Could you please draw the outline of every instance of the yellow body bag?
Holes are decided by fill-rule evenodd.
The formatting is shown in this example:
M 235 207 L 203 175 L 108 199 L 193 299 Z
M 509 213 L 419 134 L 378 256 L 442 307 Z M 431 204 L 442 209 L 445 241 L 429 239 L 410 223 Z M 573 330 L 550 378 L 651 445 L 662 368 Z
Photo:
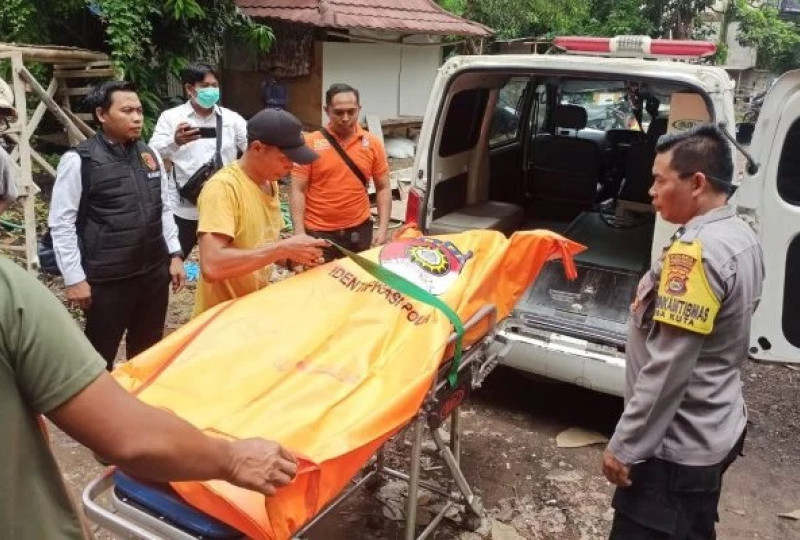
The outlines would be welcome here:
M 115 379 L 145 402 L 177 414 L 210 435 L 231 438 L 261 437 L 278 441 L 301 459 L 297 478 L 271 498 L 220 481 L 171 483 L 174 489 L 193 506 L 225 522 L 252 538 L 287 539 L 333 499 L 385 441 L 417 414 L 443 360 L 453 353 L 446 347 L 453 327 L 443 312 L 398 291 L 377 280 L 348 258 L 323 265 L 254 293 L 212 308 L 114 372 Z M 465 322 L 487 303 L 497 306 L 499 319 L 505 318 L 548 260 L 562 258 L 569 274 L 576 275 L 571 257 L 583 247 L 548 231 L 518 232 L 509 239 L 497 231 L 472 231 L 430 239 L 411 229 L 390 244 L 367 251 L 362 255 L 434 294 Z M 475 328 L 464 336 L 465 347 L 480 338 L 486 328 Z
M 689 243 L 678 240 L 671 245 L 664 257 L 653 320 L 704 335 L 709 334 L 713 329 L 714 322 L 720 307 L 720 302 L 714 293 L 708 281 L 702 261 L 702 248 L 698 239 Z

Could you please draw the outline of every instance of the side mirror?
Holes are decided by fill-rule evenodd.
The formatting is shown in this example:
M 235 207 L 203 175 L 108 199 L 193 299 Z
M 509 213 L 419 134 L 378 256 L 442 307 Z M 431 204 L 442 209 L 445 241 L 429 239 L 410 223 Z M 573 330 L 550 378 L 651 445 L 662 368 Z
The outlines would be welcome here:
M 751 142 L 755 126 L 755 123 L 751 122 L 744 122 L 736 125 L 736 141 L 743 145 L 749 145 Z

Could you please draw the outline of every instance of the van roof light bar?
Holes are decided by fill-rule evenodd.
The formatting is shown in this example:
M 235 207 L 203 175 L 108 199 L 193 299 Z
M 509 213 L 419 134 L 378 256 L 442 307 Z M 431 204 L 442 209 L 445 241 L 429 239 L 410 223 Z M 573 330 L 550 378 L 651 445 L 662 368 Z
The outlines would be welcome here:
M 713 55 L 716 51 L 716 44 L 707 41 L 655 39 L 642 35 L 621 35 L 611 38 L 602 37 L 568 36 L 558 37 L 553 40 L 553 45 L 569 54 L 595 55 L 621 57 L 656 57 L 680 59 L 695 58 L 701 58 Z

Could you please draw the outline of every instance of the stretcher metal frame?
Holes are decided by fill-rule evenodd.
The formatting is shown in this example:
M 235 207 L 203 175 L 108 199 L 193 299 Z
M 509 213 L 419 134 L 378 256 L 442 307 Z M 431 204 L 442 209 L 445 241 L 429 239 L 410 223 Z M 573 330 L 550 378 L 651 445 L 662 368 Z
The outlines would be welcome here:
M 379 449 L 374 458 L 345 489 L 295 534 L 294 539 L 300 540 L 322 519 L 332 512 L 358 489 L 364 486 L 377 491 L 383 478 L 395 478 L 409 483 L 405 511 L 405 540 L 423 540 L 429 537 L 453 508 L 458 508 L 462 527 L 475 531 L 483 522 L 484 512 L 480 499 L 474 493 L 460 467 L 461 440 L 460 407 L 473 389 L 478 388 L 508 350 L 509 344 L 497 334 L 497 311 L 495 305 L 486 305 L 464 324 L 465 334 L 482 324 L 486 324 L 488 330 L 481 338 L 464 351 L 457 372 L 457 383 L 451 387 L 448 377 L 452 370 L 454 359 L 450 359 L 441 365 L 417 415 L 408 422 L 393 439 L 410 431 L 411 453 L 408 473 L 386 467 L 384 448 Z M 112 468 L 85 487 L 82 496 L 83 510 L 90 521 L 109 531 L 126 537 L 147 540 L 173 539 L 188 540 L 198 538 L 123 500 L 114 491 Z M 432 438 L 438 454 L 450 476 L 450 490 L 422 479 L 422 453 L 426 429 Z M 446 503 L 417 536 L 418 502 L 420 487 L 442 496 Z M 450 419 L 450 441 L 445 441 L 438 428 Z M 108 491 L 114 511 L 99 504 L 98 499 Z M 450 334 L 448 345 L 455 344 L 456 334 Z

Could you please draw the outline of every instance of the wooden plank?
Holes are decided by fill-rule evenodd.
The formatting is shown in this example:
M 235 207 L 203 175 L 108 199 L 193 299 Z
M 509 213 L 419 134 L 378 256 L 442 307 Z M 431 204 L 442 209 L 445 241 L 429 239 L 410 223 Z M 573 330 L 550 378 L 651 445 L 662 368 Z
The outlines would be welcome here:
M 69 109 L 65 109 L 64 111 L 67 116 L 73 121 L 78 128 L 86 137 L 90 137 L 94 135 L 95 131 L 90 126 L 85 123 L 81 117 L 81 115 L 90 117 L 88 118 L 93 120 L 93 116 L 91 114 L 81 113 L 76 113 Z
M 61 96 L 84 96 L 88 94 L 92 87 L 85 87 L 69 88 L 63 87 L 58 90 L 58 94 Z
M 94 116 L 90 113 L 73 113 L 75 112 L 71 113 L 77 118 L 85 122 L 90 121 L 94 121 Z
M 53 76 L 59 79 L 82 78 L 89 78 L 112 77 L 116 76 L 115 70 L 111 69 L 95 69 L 97 70 L 75 71 L 54 70 Z
M 44 102 L 50 111 L 68 131 L 70 135 L 80 141 L 86 138 L 81 132 L 70 120 L 54 100 L 46 92 L 37 81 L 22 64 L 17 70 L 18 78 L 27 82 L 40 99 Z
M 30 156 L 35 161 L 48 173 L 54 178 L 56 177 L 56 171 L 39 153 L 32 148 L 30 148 Z M 26 191 L 28 195 L 40 193 L 41 189 L 33 181 Z M 21 141 L 17 135 L 10 135 L 6 132 L 5 134 L 13 141 L 19 145 Z M 18 174 L 20 174 L 21 170 L 17 165 L 18 164 L 11 162 Z M 17 149 L 11 154 L 12 159 L 16 157 Z
M 107 61 L 77 62 L 71 63 L 60 63 L 54 65 L 54 69 L 67 69 L 80 68 L 105 67 L 109 67 L 113 66 L 113 62 L 109 60 Z
M 44 102 L 40 101 L 29 121 L 28 122 L 24 135 L 28 141 L 29 140 L 38 127 L 39 123 L 40 123 L 47 108 Z M 51 79 L 47 89 L 47 94 L 52 98 L 55 94 L 58 87 L 58 83 L 55 79 Z
M 40 61 L 48 63 L 63 62 L 102 61 L 108 61 L 109 57 L 106 54 L 89 50 L 64 47 L 49 47 L 22 45 L 11 43 L 0 43 L 0 53 L 4 53 L 19 54 L 23 60 L 32 61 Z
M 23 62 L 23 56 L 21 52 L 15 52 L 11 59 L 13 89 L 15 96 L 15 103 L 23 132 L 27 134 L 27 107 L 25 89 L 23 78 L 30 78 L 43 96 L 52 101 L 45 91 L 26 69 Z M 25 231 L 26 265 L 28 272 L 38 272 L 37 236 L 36 231 L 35 196 L 26 196 L 23 202 L 23 211 Z M 29 193 L 33 184 L 31 161 L 31 150 L 29 138 L 22 136 L 19 142 L 19 161 L 21 172 L 20 177 L 22 181 L 21 187 Z
M 382 126 L 386 128 L 395 127 L 421 126 L 423 120 L 423 116 L 402 116 L 398 117 L 392 118 L 387 118 L 381 121 Z

